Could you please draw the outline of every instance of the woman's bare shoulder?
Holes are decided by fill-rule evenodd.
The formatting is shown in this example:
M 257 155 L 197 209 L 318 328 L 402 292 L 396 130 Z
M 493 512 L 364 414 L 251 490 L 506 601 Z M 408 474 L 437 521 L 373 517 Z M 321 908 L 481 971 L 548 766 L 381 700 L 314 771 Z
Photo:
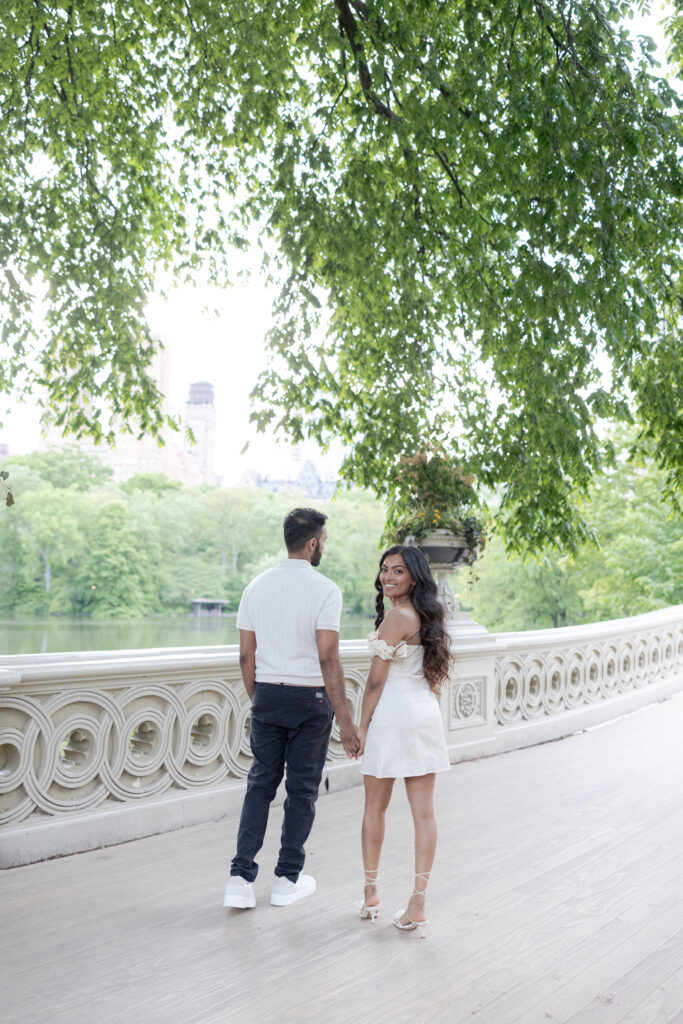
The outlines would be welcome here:
M 388 643 L 395 644 L 412 636 L 420 625 L 420 618 L 414 607 L 409 604 L 393 607 L 386 615 L 379 629 L 379 636 Z

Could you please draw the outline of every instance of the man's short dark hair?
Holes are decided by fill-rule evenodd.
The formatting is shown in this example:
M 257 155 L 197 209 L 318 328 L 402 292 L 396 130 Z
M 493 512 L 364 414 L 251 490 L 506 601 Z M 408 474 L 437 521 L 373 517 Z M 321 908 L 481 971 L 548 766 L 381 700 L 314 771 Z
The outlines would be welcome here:
M 284 538 L 288 552 L 300 551 L 309 540 L 314 537 L 319 537 L 327 519 L 326 515 L 311 508 L 295 508 L 284 518 Z

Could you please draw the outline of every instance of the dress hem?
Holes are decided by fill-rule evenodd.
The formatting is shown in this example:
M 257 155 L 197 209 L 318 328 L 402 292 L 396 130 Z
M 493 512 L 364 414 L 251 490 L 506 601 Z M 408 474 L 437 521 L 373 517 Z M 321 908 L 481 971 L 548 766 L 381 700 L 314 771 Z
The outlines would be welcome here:
M 418 771 L 412 772 L 408 771 L 404 771 L 399 774 L 392 773 L 376 775 L 372 771 L 364 770 L 361 766 L 361 774 L 366 775 L 380 779 L 391 778 L 410 778 L 423 776 L 429 774 L 439 774 L 450 770 L 452 766 L 450 764 L 446 767 L 438 767 L 425 770 L 424 768 Z

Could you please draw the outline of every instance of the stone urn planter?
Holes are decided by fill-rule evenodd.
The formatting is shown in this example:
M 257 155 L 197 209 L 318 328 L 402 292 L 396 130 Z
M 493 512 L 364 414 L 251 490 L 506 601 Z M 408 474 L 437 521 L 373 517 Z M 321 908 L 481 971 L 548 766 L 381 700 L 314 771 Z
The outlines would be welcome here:
M 449 573 L 461 565 L 472 561 L 472 556 L 466 540 L 463 536 L 459 536 L 446 529 L 436 529 L 426 535 L 415 540 L 414 545 L 420 548 L 434 571 L 438 567 L 443 567 Z
M 386 537 L 394 542 L 415 546 L 422 550 L 430 565 L 437 584 L 438 595 L 444 606 L 449 623 L 469 618 L 461 614 L 455 597 L 447 584 L 448 576 L 462 564 L 471 565 L 484 547 L 485 535 L 480 502 L 474 489 L 475 476 L 459 463 L 456 455 L 446 450 L 440 442 L 432 442 L 412 456 L 402 458 L 396 468 L 392 495 L 388 508 Z
M 475 626 L 470 616 L 461 613 L 458 600 L 448 584 L 448 577 L 462 565 L 470 565 L 476 557 L 478 550 L 472 551 L 464 537 L 442 528 L 438 528 L 421 537 L 407 539 L 406 543 L 419 548 L 426 557 L 437 583 L 437 595 L 444 607 L 447 627 L 451 630 L 461 621 Z

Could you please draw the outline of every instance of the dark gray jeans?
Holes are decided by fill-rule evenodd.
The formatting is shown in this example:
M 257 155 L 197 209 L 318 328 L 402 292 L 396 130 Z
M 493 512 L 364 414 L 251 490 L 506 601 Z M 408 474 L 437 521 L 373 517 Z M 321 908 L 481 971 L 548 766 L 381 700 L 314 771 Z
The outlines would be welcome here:
M 252 701 L 251 720 L 251 744 L 254 760 L 249 774 L 239 827 L 236 853 L 231 865 L 231 874 L 253 881 L 259 871 L 255 857 L 263 845 L 270 807 L 286 768 L 284 815 L 279 856 L 274 874 L 296 882 L 305 860 L 304 845 L 310 833 L 315 815 L 315 805 L 327 751 L 333 716 L 331 704 L 323 686 L 298 686 L 256 682 Z

